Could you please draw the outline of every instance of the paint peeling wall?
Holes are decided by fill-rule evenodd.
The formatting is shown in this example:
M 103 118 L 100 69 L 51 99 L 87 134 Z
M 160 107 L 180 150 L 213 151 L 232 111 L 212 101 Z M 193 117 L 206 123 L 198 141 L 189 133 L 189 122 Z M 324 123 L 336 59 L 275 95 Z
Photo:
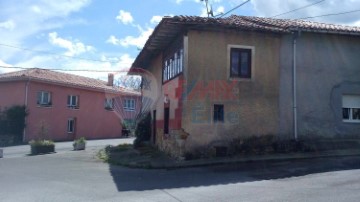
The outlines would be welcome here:
M 281 39 L 279 35 L 245 32 L 219 31 L 215 32 L 199 31 L 190 31 L 188 34 L 188 65 L 186 77 L 188 78 L 186 86 L 183 115 L 183 127 L 190 135 L 186 142 L 186 146 L 188 150 L 201 146 L 210 146 L 218 144 L 226 144 L 231 140 L 238 137 L 246 137 L 252 135 L 260 135 L 275 134 L 278 132 L 279 102 L 279 75 L 280 57 L 279 52 Z M 253 61 L 254 61 L 253 74 L 251 81 L 234 81 L 229 79 L 228 68 L 229 58 L 228 45 L 234 45 L 253 46 L 255 51 Z M 224 104 L 224 123 L 213 123 L 213 104 Z

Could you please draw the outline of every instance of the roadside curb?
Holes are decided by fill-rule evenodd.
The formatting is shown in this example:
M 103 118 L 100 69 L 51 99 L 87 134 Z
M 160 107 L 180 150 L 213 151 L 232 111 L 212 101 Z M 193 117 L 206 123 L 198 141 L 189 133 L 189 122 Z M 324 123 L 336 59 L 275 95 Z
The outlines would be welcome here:
M 172 169 L 192 167 L 197 167 L 217 165 L 231 164 L 242 163 L 256 162 L 267 161 L 278 161 L 299 160 L 303 159 L 326 158 L 336 157 L 353 156 L 360 156 L 360 150 L 335 150 L 337 151 L 317 152 L 301 153 L 283 154 L 261 155 L 254 155 L 246 157 L 235 157 L 207 159 L 203 159 L 187 161 L 179 161 L 172 163 L 159 163 L 149 162 L 148 164 L 133 162 L 126 162 L 128 163 L 120 162 L 109 162 L 111 163 L 132 168 L 162 169 Z

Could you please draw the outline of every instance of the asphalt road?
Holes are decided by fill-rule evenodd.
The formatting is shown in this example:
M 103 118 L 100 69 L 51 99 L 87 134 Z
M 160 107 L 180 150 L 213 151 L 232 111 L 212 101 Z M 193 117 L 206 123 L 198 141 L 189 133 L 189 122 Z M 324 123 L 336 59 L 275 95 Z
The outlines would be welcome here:
M 0 201 L 139 201 L 214 201 L 218 202 L 227 201 L 356 201 L 360 200 L 360 157 L 332 158 L 286 161 L 247 163 L 228 165 L 168 170 L 154 170 L 132 169 L 116 166 L 110 166 L 94 158 L 97 147 L 90 147 L 85 151 L 65 151 L 47 155 L 0 159 Z

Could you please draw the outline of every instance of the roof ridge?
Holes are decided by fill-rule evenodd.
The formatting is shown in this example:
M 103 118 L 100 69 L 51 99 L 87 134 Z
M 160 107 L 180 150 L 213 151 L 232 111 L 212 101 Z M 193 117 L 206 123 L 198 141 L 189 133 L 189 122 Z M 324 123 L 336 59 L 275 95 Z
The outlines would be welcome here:
M 32 68 L 22 70 L 8 73 L 0 74 L 0 81 L 12 81 L 28 79 L 35 80 L 42 82 L 47 82 L 56 83 L 60 85 L 68 85 L 93 89 L 108 91 L 120 92 L 127 93 L 137 93 L 130 89 L 119 88 L 115 86 L 108 86 L 106 81 L 79 75 L 77 75 L 56 71 L 50 69 Z

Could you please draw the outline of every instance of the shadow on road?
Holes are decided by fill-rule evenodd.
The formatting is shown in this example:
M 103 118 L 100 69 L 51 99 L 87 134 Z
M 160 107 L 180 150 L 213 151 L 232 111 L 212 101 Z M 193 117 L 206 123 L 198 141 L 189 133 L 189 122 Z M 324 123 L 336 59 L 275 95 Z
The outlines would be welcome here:
M 155 170 L 133 169 L 126 168 L 119 166 L 110 165 L 110 172 L 117 187 L 118 191 L 138 191 L 160 189 L 183 188 L 216 185 L 220 185 L 268 180 L 284 179 L 320 173 L 354 169 L 360 169 L 360 157 L 347 157 L 343 158 L 330 158 L 314 159 L 290 161 L 257 162 L 215 166 L 205 167 L 189 168 L 170 170 Z

